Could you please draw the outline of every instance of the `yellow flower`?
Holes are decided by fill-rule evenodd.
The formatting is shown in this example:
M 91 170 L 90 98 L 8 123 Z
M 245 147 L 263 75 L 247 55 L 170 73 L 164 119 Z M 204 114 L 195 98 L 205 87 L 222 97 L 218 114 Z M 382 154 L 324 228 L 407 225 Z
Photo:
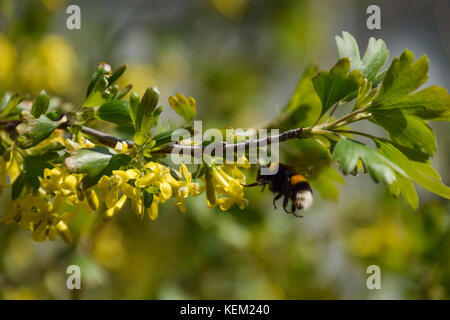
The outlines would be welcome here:
M 88 203 L 92 210 L 96 211 L 99 207 L 99 200 L 95 191 L 91 189 L 90 189 L 86 191 L 86 196 Z
M 107 220 L 113 219 L 123 207 L 124 206 L 128 196 L 124 195 L 115 203 L 115 205 L 107 210 L 104 215 L 104 219 Z
M 128 183 L 128 181 L 139 177 L 141 173 L 136 169 L 130 169 L 128 170 L 114 170 L 111 177 L 107 176 L 102 176 L 98 183 L 99 193 L 100 197 L 105 203 L 108 209 L 104 216 L 108 219 L 114 217 L 124 205 L 128 197 L 129 198 L 136 202 L 141 202 L 141 197 L 140 190 Z M 119 190 L 123 195 L 119 200 Z M 138 208 L 139 204 L 135 203 L 134 208 Z M 136 209 L 137 214 L 140 214 L 140 210 Z
M 150 219 L 152 220 L 156 220 L 158 216 L 159 211 L 158 207 L 159 203 L 159 197 L 156 195 L 154 195 L 152 203 L 150 207 L 148 208 L 147 209 L 147 213 Z
M 185 164 L 183 162 L 180 166 L 179 171 L 180 175 L 184 177 L 184 181 L 175 181 L 177 182 L 175 194 L 176 194 L 176 204 L 180 211 L 184 212 L 186 211 L 185 204 L 186 199 L 190 196 L 197 196 L 202 192 L 198 183 L 192 183 L 192 174 L 188 170 Z
M 129 152 L 128 145 L 126 142 L 122 141 L 118 141 L 114 149 L 119 153 L 127 153 Z
M 161 198 L 161 202 L 163 203 L 172 197 L 173 192 L 172 185 L 177 185 L 177 181 L 171 176 L 169 168 L 161 164 L 154 162 L 150 162 L 144 166 L 144 170 L 148 172 L 136 180 L 136 187 L 141 188 L 145 188 L 151 186 L 158 188 L 160 191 Z
M 36 241 L 55 240 L 58 235 L 69 244 L 72 240 L 67 224 L 71 220 L 75 217 L 82 205 L 89 209 L 88 202 L 90 201 L 91 207 L 95 207 L 95 202 L 96 196 L 94 190 L 88 190 L 85 198 L 85 193 L 79 190 L 78 186 L 83 176 L 80 174 L 72 174 L 60 167 L 51 168 L 44 169 L 43 177 L 39 178 L 40 182 L 40 188 L 35 191 L 28 190 L 28 192 L 13 201 L 13 211 L 8 215 L 2 218 L 2 221 L 6 223 L 16 222 L 24 229 L 32 232 L 32 238 Z M 59 214 L 65 202 L 77 207 L 73 211 Z
M 248 203 L 248 200 L 244 198 L 243 185 L 245 182 L 245 177 L 235 166 L 231 168 L 231 176 L 228 174 L 218 166 L 213 166 L 211 169 L 212 185 L 214 189 L 218 194 L 227 197 L 218 198 L 218 203 L 222 211 L 228 210 L 233 204 L 237 204 L 240 209 L 245 208 Z M 210 203 L 207 205 L 212 206 L 212 204 Z

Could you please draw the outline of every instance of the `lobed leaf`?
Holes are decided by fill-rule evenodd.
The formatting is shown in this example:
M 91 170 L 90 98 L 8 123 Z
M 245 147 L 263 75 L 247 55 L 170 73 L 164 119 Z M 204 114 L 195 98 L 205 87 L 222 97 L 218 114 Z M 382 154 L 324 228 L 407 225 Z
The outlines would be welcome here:
M 405 176 L 407 175 L 402 169 L 402 168 L 391 161 L 376 150 L 356 141 L 348 139 L 341 139 L 336 145 L 333 152 L 333 159 L 338 163 L 341 170 L 346 174 L 353 172 L 357 169 L 358 162 L 361 160 L 365 169 L 370 175 L 375 182 L 383 181 L 382 182 L 389 186 L 396 180 L 396 173 Z
M 359 87 L 363 84 L 364 78 L 359 70 L 350 71 L 350 58 L 342 58 L 337 63 L 330 71 L 323 71 L 313 78 L 312 81 L 315 89 L 322 103 L 322 108 L 321 115 L 323 115 L 330 107 L 336 103 L 357 94 Z
M 377 96 L 371 106 L 372 109 L 390 106 L 398 103 L 399 99 L 403 98 L 418 89 L 428 78 L 428 60 L 426 56 L 423 56 L 414 62 L 414 53 L 406 49 L 399 58 L 395 56 L 384 78 Z
M 378 104 L 375 106 L 377 110 L 384 110 L 401 109 L 404 113 L 414 115 L 426 120 L 441 121 L 450 121 L 450 96 L 445 88 L 437 86 L 431 86 L 409 95 L 404 95 L 393 98 L 387 101 L 385 100 L 377 101 Z
M 354 37 L 344 30 L 342 38 L 338 36 L 335 37 L 338 49 L 339 58 L 349 57 L 351 61 L 351 71 L 356 70 L 360 70 L 363 76 L 367 78 L 369 82 L 374 83 L 378 82 L 382 78 L 378 76 L 378 73 L 388 60 L 389 56 L 389 52 L 384 41 L 381 39 L 377 40 L 371 36 L 366 51 L 362 60 L 361 61 L 358 45 Z
M 407 148 L 415 149 L 424 154 L 428 157 L 433 155 L 437 147 L 434 134 L 430 127 L 422 120 L 416 116 L 405 114 L 400 110 L 381 111 L 376 109 L 372 113 L 371 121 L 382 127 L 386 130 L 391 141 L 400 146 Z
M 422 163 L 410 159 L 399 150 L 389 141 L 385 139 L 377 139 L 376 142 L 379 152 L 402 168 L 405 171 L 409 178 L 413 180 L 426 189 L 447 199 L 450 199 L 450 188 L 441 182 L 440 177 L 437 179 L 436 173 L 429 162 Z

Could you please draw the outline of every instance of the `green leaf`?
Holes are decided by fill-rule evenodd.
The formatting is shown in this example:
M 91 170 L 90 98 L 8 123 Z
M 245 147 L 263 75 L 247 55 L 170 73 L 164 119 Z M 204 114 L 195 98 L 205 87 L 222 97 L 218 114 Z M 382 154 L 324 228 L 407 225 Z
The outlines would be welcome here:
M 25 185 L 26 180 L 25 178 L 25 174 L 22 172 L 15 180 L 12 185 L 11 194 L 11 199 L 13 200 L 17 199 L 20 195 Z
M 24 157 L 23 168 L 23 172 L 25 179 L 26 183 L 31 186 L 34 190 L 38 189 L 40 185 L 39 177 L 43 177 L 45 167 L 46 168 L 50 168 L 54 167 L 48 162 L 57 158 L 58 154 L 55 152 L 49 152 L 44 154 L 33 156 L 28 156 Z
M 102 120 L 114 123 L 121 126 L 132 126 L 133 124 L 130 114 L 130 106 L 129 101 L 123 100 L 112 100 L 100 106 L 96 112 L 96 117 Z
M 82 188 L 86 189 L 97 183 L 100 178 L 104 175 L 108 175 L 112 174 L 112 171 L 118 169 L 122 166 L 127 165 L 131 160 L 130 156 L 123 154 L 117 154 L 114 150 L 104 147 L 96 147 L 92 148 L 75 150 L 70 157 L 66 158 L 64 162 L 69 171 L 75 173 L 86 173 L 87 175 L 82 181 Z
M 150 186 L 141 191 L 143 200 L 144 207 L 149 208 L 150 208 L 153 201 L 154 195 L 155 194 L 159 194 L 160 192 L 160 190 L 158 188 Z
M 425 55 L 414 62 L 414 53 L 406 49 L 399 58 L 395 56 L 384 78 L 377 96 L 370 108 L 386 108 L 389 106 L 396 105 L 399 101 L 401 99 L 418 89 L 428 78 L 428 60 Z
M 376 143 L 380 153 L 402 168 L 411 179 L 426 189 L 447 199 L 450 199 L 450 188 L 442 183 L 440 179 L 436 179 L 436 173 L 429 162 L 421 163 L 410 159 L 399 150 L 390 142 L 384 139 L 377 139 Z
M 1 117 L 5 117 L 11 114 L 16 110 L 17 106 L 21 100 L 21 99 L 18 93 L 14 93 L 14 94 L 7 92 L 6 92 L 3 97 L 0 103 L 0 115 Z
M 445 88 L 437 86 L 431 86 L 409 95 L 403 95 L 395 98 L 391 98 L 389 101 L 383 100 L 376 102 L 379 103 L 375 106 L 376 110 L 385 110 L 400 109 L 405 113 L 417 116 L 423 119 L 437 121 L 450 121 L 450 96 Z
M 371 105 L 371 109 L 383 110 L 400 109 L 405 113 L 411 114 L 427 120 L 446 121 L 450 121 L 450 97 L 446 89 L 436 86 L 426 88 L 414 93 L 428 78 L 428 58 L 424 56 L 414 62 L 414 55 L 411 51 L 405 50 L 399 58 L 394 59 L 383 81 L 379 92 L 376 98 Z
M 49 137 L 52 133 L 65 119 L 61 119 L 60 121 L 53 121 L 44 115 L 42 115 L 37 119 L 32 116 L 30 112 L 24 110 L 21 115 L 23 120 L 23 122 L 17 126 L 16 130 L 17 132 L 17 141 L 20 148 L 25 149 L 29 148 L 35 145 Z
M 390 191 L 394 198 L 398 198 L 401 193 L 406 202 L 410 205 L 412 209 L 416 210 L 418 206 L 419 202 L 418 196 L 414 186 L 414 183 L 409 179 L 403 176 L 396 173 L 396 180 L 389 188 Z
M 46 113 L 48 109 L 50 102 L 50 97 L 45 90 L 42 90 L 38 95 L 35 100 L 33 104 L 31 109 L 31 113 L 35 118 L 39 118 L 41 115 Z
M 396 172 L 406 177 L 406 173 L 397 165 L 375 150 L 359 142 L 348 139 L 341 139 L 336 145 L 333 154 L 333 158 L 339 165 L 344 174 L 348 174 L 357 170 L 357 165 L 360 159 L 365 169 L 370 175 L 375 182 L 383 181 L 382 182 L 389 186 L 396 180 Z
M 178 93 L 174 96 L 170 96 L 169 99 L 169 103 L 170 105 L 176 113 L 182 117 L 188 124 L 192 121 L 196 114 L 196 102 L 194 98 L 193 97 L 189 97 L 187 98 L 183 95 L 180 93 Z
M 406 115 L 400 110 L 395 109 L 387 111 L 376 109 L 372 111 L 372 117 L 369 119 L 376 124 L 381 126 L 386 130 L 391 141 L 403 147 L 407 148 L 416 149 L 428 156 L 432 156 L 436 150 L 436 142 L 433 131 L 431 129 L 424 121 L 415 116 L 410 115 Z
M 349 57 L 351 61 L 351 71 L 356 70 L 360 70 L 370 83 L 376 83 L 379 78 L 377 80 L 377 75 L 378 73 L 388 60 L 389 52 L 384 41 L 380 39 L 378 40 L 372 37 L 369 40 L 368 46 L 362 60 L 361 59 L 357 43 L 353 36 L 344 31 L 342 37 L 336 36 L 339 58 Z
M 350 73 L 350 58 L 341 58 L 338 62 L 330 71 L 323 71 L 313 78 L 312 81 L 315 89 L 322 103 L 322 107 L 321 116 L 334 104 L 345 99 L 356 95 L 358 88 L 362 85 L 364 80 L 360 71 L 359 70 L 355 70 Z
M 306 69 L 300 79 L 294 92 L 289 101 L 282 111 L 282 118 L 279 124 L 280 129 L 286 129 L 296 127 L 306 127 L 314 124 L 319 117 L 322 109 L 321 101 L 316 93 L 311 78 L 318 74 L 318 67 L 315 65 L 309 65 Z
M 143 203 L 145 208 L 150 208 L 153 201 L 153 197 L 154 197 L 153 193 L 148 192 L 144 190 L 142 191 L 143 199 Z

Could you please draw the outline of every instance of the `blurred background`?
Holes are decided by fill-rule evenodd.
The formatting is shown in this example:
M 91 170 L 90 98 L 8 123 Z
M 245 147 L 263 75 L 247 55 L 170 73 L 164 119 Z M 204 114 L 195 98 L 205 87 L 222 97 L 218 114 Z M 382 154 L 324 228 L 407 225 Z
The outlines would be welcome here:
M 80 214 L 70 227 L 75 240 L 71 247 L 61 241 L 36 243 L 16 225 L 0 225 L 0 299 L 367 299 L 450 299 L 450 202 L 418 187 L 421 204 L 414 213 L 402 199 L 393 200 L 383 186 L 374 184 L 367 176 L 346 178 L 334 200 L 324 199 L 316 194 L 316 202 L 303 219 L 296 219 L 272 208 L 272 195 L 255 189 L 247 192 L 250 204 L 244 211 L 234 208 L 226 212 L 207 208 L 204 197 L 189 200 L 187 214 L 181 214 L 171 202 L 161 206 L 159 219 L 138 221 L 130 210 L 124 210 L 116 221 L 103 224 L 96 214 Z M 198 119 L 204 120 L 203 127 L 257 127 L 275 118 L 292 93 L 303 70 L 311 61 L 328 70 L 338 59 L 334 36 L 345 30 L 354 35 L 363 52 L 370 37 L 383 38 L 390 51 L 390 60 L 408 47 L 418 57 L 426 54 L 430 60 L 430 77 L 428 83 L 450 88 L 450 2 L 445 0 L 414 1 L 314 0 L 262 0 L 126 1 L 0 0 L 0 91 L 11 90 L 34 95 L 43 89 L 75 105 L 81 104 L 92 73 L 98 63 L 104 61 L 115 67 L 129 63 L 122 84 L 133 83 L 136 91 L 142 94 L 147 86 L 157 85 L 161 92 L 161 104 L 168 106 L 167 97 L 178 91 L 197 99 Z M 433 162 L 446 183 L 450 183 L 449 123 L 434 125 L 439 147 Z M 81 267 L 82 289 L 71 291 L 66 288 L 66 267 L 74 263 Z M 71 3 L 81 7 L 81 30 L 68 30 L 66 8 Z M 381 290 L 368 290 L 366 268 L 373 263 L 381 267 Z M 381 30 L 368 30 L 366 9 L 372 3 L 381 7 Z M 0 216 L 8 212 L 10 195 L 6 191 L 0 197 Z M 165 110 L 165 117 L 172 118 L 171 110 Z

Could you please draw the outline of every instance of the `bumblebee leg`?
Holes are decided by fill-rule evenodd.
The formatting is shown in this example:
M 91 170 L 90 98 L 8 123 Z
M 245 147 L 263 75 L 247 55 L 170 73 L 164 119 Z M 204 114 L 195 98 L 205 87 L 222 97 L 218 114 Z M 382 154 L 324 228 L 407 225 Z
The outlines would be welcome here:
M 264 186 L 263 187 L 263 191 L 265 187 L 265 186 L 271 182 L 268 180 L 259 180 L 261 181 L 257 181 L 254 183 L 246 185 L 242 185 L 245 187 Z
M 273 205 L 275 209 L 277 209 L 276 206 L 276 201 L 279 200 L 282 196 L 282 194 L 278 194 L 274 197 L 273 201 Z
M 289 199 L 287 196 L 284 196 L 283 203 L 283 208 L 286 213 L 290 213 L 287 209 L 287 207 Z
M 260 182 L 256 182 L 251 184 L 245 185 L 242 186 L 246 187 L 250 187 L 263 185 L 264 184 Z
M 291 213 L 296 217 L 300 217 L 300 218 L 304 217 L 302 215 L 298 215 L 295 213 L 297 208 L 296 209 L 295 203 L 292 203 L 291 209 Z

